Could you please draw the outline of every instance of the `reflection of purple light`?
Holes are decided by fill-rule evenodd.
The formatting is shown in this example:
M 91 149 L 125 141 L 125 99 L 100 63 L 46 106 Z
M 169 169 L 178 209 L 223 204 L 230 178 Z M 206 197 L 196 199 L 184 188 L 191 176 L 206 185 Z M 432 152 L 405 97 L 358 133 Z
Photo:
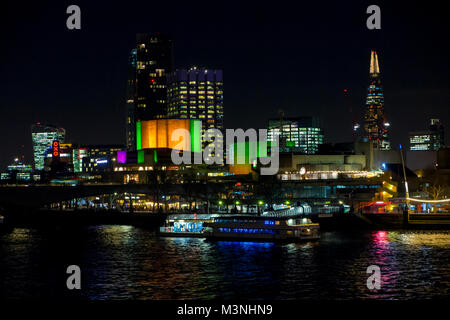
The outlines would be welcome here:
M 127 158 L 127 154 L 126 151 L 117 151 L 117 159 L 118 163 L 122 163 L 122 164 L 126 163 Z

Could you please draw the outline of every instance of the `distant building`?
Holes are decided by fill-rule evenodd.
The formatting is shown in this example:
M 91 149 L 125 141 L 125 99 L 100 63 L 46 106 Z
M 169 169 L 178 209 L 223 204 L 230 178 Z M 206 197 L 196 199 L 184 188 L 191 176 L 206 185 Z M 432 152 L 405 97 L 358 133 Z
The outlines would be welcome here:
M 373 141 L 373 147 L 378 150 L 390 150 L 390 143 L 388 139 L 388 129 L 390 125 L 387 121 L 384 111 L 384 95 L 380 77 L 380 71 L 377 54 L 375 51 L 371 51 L 370 70 L 370 74 L 368 92 L 366 102 L 366 109 L 364 117 L 364 122 L 365 138 L 370 141 Z
M 19 158 L 16 158 L 12 164 L 8 165 L 6 172 L 0 173 L 0 183 L 27 183 L 32 181 L 33 172 L 32 165 L 26 164 L 19 161 Z
M 439 119 L 431 119 L 430 122 L 429 130 L 425 131 L 417 131 L 409 133 L 410 151 L 436 151 L 445 146 L 444 135 L 444 128 L 442 124 Z
M 83 147 L 79 148 L 73 148 L 72 152 L 73 166 L 73 171 L 76 173 L 81 173 L 83 170 L 83 158 L 88 156 L 88 152 L 87 148 Z
M 46 155 L 46 151 L 51 148 L 52 142 L 56 140 L 63 144 L 65 137 L 65 129 L 50 125 L 45 125 L 38 123 L 31 126 L 33 148 L 34 162 L 34 168 L 37 170 L 44 170 L 44 160 Z
M 86 155 L 82 157 L 82 172 L 96 174 L 108 172 L 112 172 L 114 163 L 117 161 L 117 152 L 125 149 L 125 146 L 121 145 L 90 145 L 88 146 L 83 146 L 82 148 Z
M 223 92 L 223 74 L 222 70 L 212 69 L 198 69 L 194 67 L 188 70 L 184 69 L 178 69 L 168 75 L 168 118 L 181 119 L 198 119 L 202 121 L 202 137 L 207 129 L 213 128 L 220 129 L 223 133 L 224 125 Z
M 44 162 L 44 171 L 52 171 L 56 174 L 66 174 L 74 172 L 74 167 L 73 163 L 74 163 L 73 155 L 75 150 L 73 144 L 67 143 L 60 143 L 59 148 L 59 154 L 56 159 L 53 155 L 53 149 L 51 148 L 47 150 Z
M 280 152 L 290 152 L 308 154 L 313 154 L 317 153 L 321 144 L 323 144 L 324 136 L 320 119 L 316 117 L 290 117 L 292 118 L 278 119 L 269 119 L 268 126 L 268 140 L 269 144 L 275 142 L 275 135 L 279 134 L 279 148 Z
M 166 117 L 167 111 L 167 74 L 171 72 L 174 66 L 173 55 L 173 42 L 169 37 L 158 34 L 137 34 L 136 41 L 136 46 L 131 52 L 129 60 L 129 76 L 127 86 L 127 101 L 126 134 L 127 147 L 130 151 L 136 149 L 135 141 L 136 137 L 136 121 L 149 120 Z

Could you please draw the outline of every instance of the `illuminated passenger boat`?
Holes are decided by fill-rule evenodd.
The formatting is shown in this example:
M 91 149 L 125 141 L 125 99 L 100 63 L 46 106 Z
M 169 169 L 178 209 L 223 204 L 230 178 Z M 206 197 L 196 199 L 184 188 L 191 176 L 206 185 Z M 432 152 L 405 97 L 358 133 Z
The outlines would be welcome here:
M 159 234 L 163 236 L 193 237 L 204 237 L 210 234 L 212 230 L 207 225 L 208 223 L 213 222 L 215 217 L 217 217 L 220 215 L 200 214 L 176 214 L 172 215 L 169 215 L 166 220 L 164 226 L 160 227 Z
M 319 239 L 319 224 L 312 223 L 310 219 L 302 217 L 271 217 L 244 215 L 239 215 L 233 216 L 225 215 L 220 217 L 216 217 L 212 223 L 207 224 L 212 230 L 210 237 L 215 238 L 232 238 L 235 240 L 285 240 L 294 241 Z

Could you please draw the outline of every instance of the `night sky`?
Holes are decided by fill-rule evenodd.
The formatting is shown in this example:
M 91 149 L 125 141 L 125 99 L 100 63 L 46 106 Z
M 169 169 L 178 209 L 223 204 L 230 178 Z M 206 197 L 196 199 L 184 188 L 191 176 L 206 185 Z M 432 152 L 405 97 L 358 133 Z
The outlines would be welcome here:
M 32 163 L 32 151 L 30 125 L 36 122 L 55 124 L 67 128 L 67 142 L 86 144 L 125 143 L 125 94 L 128 56 L 135 43 L 135 33 L 161 32 L 173 37 L 175 46 L 175 63 L 177 67 L 199 66 L 224 69 L 224 99 L 225 127 L 230 128 L 263 128 L 268 118 L 277 116 L 279 109 L 283 109 L 286 116 L 318 115 L 323 119 L 326 141 L 340 142 L 352 140 L 350 107 L 362 117 L 368 81 L 370 50 L 378 51 L 385 95 L 385 110 L 391 126 L 390 137 L 393 145 L 407 142 L 408 131 L 427 129 L 429 117 L 439 117 L 447 129 L 447 145 L 450 140 L 449 85 L 449 25 L 448 12 L 442 5 L 424 1 L 416 4 L 410 1 L 398 2 L 395 6 L 381 2 L 341 1 L 329 4 L 325 1 L 291 4 L 287 2 L 252 2 L 214 1 L 202 2 L 184 1 L 182 5 L 172 1 L 86 1 L 73 0 L 48 3 L 34 1 L 31 5 L 16 1 L 1 4 L 0 121 L 0 170 L 23 152 L 26 161 Z M 66 25 L 66 7 L 74 3 L 81 7 L 81 30 L 67 30 Z M 381 30 L 367 30 L 366 25 L 366 7 L 374 3 L 381 7 Z M 349 89 L 350 99 L 344 99 L 343 89 Z

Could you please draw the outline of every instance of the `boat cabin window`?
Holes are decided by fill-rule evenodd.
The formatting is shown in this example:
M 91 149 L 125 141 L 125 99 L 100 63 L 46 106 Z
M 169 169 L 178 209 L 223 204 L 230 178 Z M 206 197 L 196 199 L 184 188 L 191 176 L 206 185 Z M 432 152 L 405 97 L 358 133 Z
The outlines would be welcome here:
M 309 219 L 305 218 L 301 218 L 299 219 L 288 219 L 287 221 L 287 225 L 296 225 L 307 224 L 309 223 Z

